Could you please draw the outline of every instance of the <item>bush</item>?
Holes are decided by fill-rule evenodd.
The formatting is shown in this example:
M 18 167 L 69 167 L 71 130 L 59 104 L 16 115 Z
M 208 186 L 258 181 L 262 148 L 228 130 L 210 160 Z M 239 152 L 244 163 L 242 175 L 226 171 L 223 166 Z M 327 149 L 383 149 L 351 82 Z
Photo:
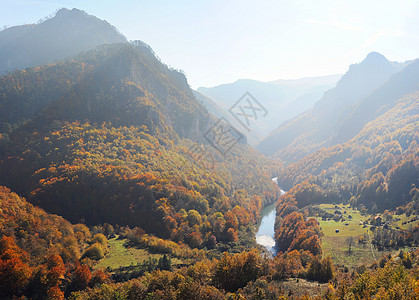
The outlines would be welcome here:
M 98 234 L 95 234 L 92 240 L 94 243 L 98 243 L 104 246 L 105 247 L 109 246 L 108 245 L 108 242 L 106 237 L 104 237 L 106 236 L 100 233 L 96 233 Z
M 94 243 L 94 244 L 88 247 L 85 251 L 82 257 L 82 258 L 86 258 L 85 257 L 97 260 L 101 259 L 105 256 L 104 254 L 105 252 L 102 245 L 99 243 Z

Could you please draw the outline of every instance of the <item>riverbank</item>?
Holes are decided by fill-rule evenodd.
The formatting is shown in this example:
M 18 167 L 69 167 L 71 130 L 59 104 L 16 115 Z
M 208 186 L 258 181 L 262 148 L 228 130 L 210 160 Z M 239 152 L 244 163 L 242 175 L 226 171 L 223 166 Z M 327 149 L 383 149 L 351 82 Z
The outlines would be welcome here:
M 262 217 L 261 222 L 257 225 L 256 229 L 256 233 L 255 235 L 257 244 L 264 246 L 267 250 L 271 252 L 275 255 L 276 253 L 275 243 L 274 236 L 274 227 L 276 212 L 276 203 L 270 205 L 265 207 L 262 212 Z
M 276 248 L 276 244 L 274 238 L 275 231 L 274 230 L 276 214 L 276 202 L 267 206 L 262 210 L 262 214 L 261 221 L 256 227 L 256 232 L 255 236 L 257 244 L 258 244 L 264 247 L 271 253 L 275 256 L 277 252 Z M 277 184 L 277 177 L 271 179 Z M 281 195 L 287 193 L 281 189 Z

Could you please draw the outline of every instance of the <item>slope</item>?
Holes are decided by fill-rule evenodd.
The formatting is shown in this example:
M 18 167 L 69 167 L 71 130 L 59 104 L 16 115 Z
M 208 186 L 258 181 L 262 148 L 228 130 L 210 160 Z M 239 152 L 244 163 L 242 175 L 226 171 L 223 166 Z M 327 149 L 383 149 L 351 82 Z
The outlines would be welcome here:
M 253 120 L 253 125 L 250 132 L 245 132 L 250 144 L 255 145 L 268 135 L 269 133 L 283 122 L 310 108 L 321 96 L 325 90 L 333 87 L 342 75 L 331 75 L 329 76 L 306 78 L 291 80 L 280 80 L 269 82 L 264 82 L 247 79 L 242 79 L 232 83 L 217 86 L 209 88 L 199 87 L 198 92 L 209 98 L 218 106 L 220 110 L 224 110 L 230 121 L 234 123 L 234 119 L 227 110 L 231 107 L 247 92 L 256 98 L 267 111 L 268 113 L 264 118 L 257 120 Z
M 19 69 L 39 66 L 69 57 L 77 54 L 83 51 L 91 50 L 102 44 L 126 42 L 126 38 L 116 30 L 116 28 L 106 22 L 75 8 L 71 10 L 63 8 L 58 11 L 55 16 L 39 24 L 17 26 L 8 28 L 0 32 L 0 74 Z
M 44 262 L 49 255 L 58 254 L 66 261 L 74 261 L 80 258 L 80 254 L 84 247 L 84 243 L 90 238 L 90 231 L 86 226 L 81 224 L 73 225 L 61 217 L 56 215 L 49 214 L 39 208 L 34 206 L 5 187 L 0 185 L 0 214 L 1 218 L 0 231 L 0 235 L 11 237 L 20 248 L 25 251 L 27 255 L 26 259 L 33 265 Z
M 391 76 L 402 68 L 402 64 L 389 62 L 385 57 L 380 54 L 372 52 L 361 63 L 350 66 L 349 71 L 343 76 L 334 89 L 328 90 L 319 101 L 317 101 L 313 108 L 298 116 L 284 123 L 278 128 L 267 138 L 258 145 L 257 149 L 266 155 L 274 155 L 284 161 L 293 162 L 323 146 L 327 146 L 331 137 L 335 135 L 338 130 L 340 123 L 351 110 L 357 104 L 363 99 L 385 83 Z
M 418 144 L 419 120 L 419 96 L 417 92 L 408 95 L 398 100 L 393 108 L 365 125 L 359 134 L 349 141 L 338 145 L 322 148 L 287 167 L 278 178 L 280 185 L 289 188 L 293 187 L 294 200 L 299 207 L 316 203 L 326 203 L 345 202 L 360 207 L 364 206 L 373 211 L 395 208 L 406 204 L 414 200 L 417 208 L 417 188 L 419 184 L 419 148 Z
M 410 63 L 401 71 L 391 76 L 387 83 L 376 90 L 370 95 L 358 103 L 355 107 L 342 122 L 339 126 L 336 136 L 333 136 L 332 143 L 339 143 L 350 139 L 358 133 L 366 123 L 378 117 L 396 105 L 398 99 L 402 96 L 419 90 L 419 61 L 417 60 Z
M 275 167 L 243 143 L 238 143 L 224 157 L 203 137 L 216 121 L 194 97 L 183 74 L 170 69 L 158 60 L 148 46 L 140 42 L 132 44 L 105 45 L 70 60 L 49 66 L 12 73 L 3 79 L 8 83 L 0 103 L 5 103 L 0 110 L 6 117 L 12 105 L 16 121 L 26 107 L 36 107 L 25 115 L 30 120 L 9 125 L 0 137 L 0 181 L 26 197 L 31 202 L 75 222 L 83 220 L 90 225 L 101 223 L 138 226 L 159 236 L 200 248 L 230 243 L 234 246 L 252 244 L 253 224 L 258 220 L 261 207 L 277 199 L 279 191 L 269 178 Z M 71 82 L 57 87 L 57 97 L 38 91 L 36 82 L 39 74 L 56 82 Z M 20 95 L 26 91 L 34 95 L 31 99 Z M 33 103 L 34 98 L 46 100 Z

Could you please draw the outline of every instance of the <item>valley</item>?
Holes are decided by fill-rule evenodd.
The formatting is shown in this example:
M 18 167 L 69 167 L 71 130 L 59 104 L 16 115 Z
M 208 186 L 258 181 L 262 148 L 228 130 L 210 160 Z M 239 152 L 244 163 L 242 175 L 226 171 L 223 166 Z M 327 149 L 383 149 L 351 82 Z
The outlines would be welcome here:
M 275 231 L 276 204 L 276 203 L 263 207 L 261 215 L 261 221 L 257 224 L 256 229 L 256 242 L 264 247 L 274 255 L 276 255 L 276 250 L 274 237 Z M 273 178 L 272 177 L 272 181 L 277 184 L 277 177 Z M 286 192 L 280 189 L 282 195 L 284 195 Z
M 109 23 L 80 10 L 64 8 L 37 24 L 9 27 L 0 31 L 0 299 L 176 299 L 419 299 L 419 60 L 391 61 L 378 52 L 370 52 L 343 74 L 268 81 L 245 79 L 212 87 L 192 89 L 185 73 L 166 64 L 149 45 L 141 40 L 129 40 Z M 268 119 L 259 119 L 263 110 Z

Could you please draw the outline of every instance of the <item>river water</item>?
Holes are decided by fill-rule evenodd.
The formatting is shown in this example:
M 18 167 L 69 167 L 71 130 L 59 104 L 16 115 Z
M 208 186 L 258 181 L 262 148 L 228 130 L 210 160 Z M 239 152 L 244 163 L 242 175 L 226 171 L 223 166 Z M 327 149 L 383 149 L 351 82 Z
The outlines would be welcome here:
M 274 228 L 276 213 L 276 203 L 270 205 L 265 207 L 262 212 L 262 218 L 261 222 L 257 227 L 256 238 L 256 242 L 261 245 L 267 248 L 271 252 L 275 255 L 276 254 L 276 250 L 274 236 Z M 277 182 L 277 178 L 271 178 L 276 184 Z M 282 189 L 280 194 L 286 194 Z

